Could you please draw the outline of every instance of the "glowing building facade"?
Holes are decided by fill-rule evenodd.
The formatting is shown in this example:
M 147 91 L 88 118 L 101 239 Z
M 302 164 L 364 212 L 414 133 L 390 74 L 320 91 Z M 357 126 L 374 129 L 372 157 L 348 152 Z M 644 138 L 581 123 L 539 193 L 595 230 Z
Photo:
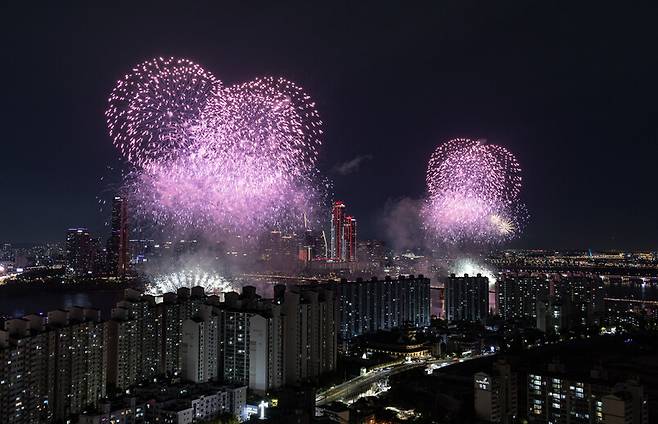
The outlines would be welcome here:
M 335 201 L 332 208 L 331 217 L 331 246 L 330 251 L 332 259 L 338 259 L 341 257 L 342 247 L 342 235 L 345 204 L 340 201 Z
M 100 320 L 100 310 L 74 307 L 69 309 L 50 311 L 46 316 L 34 314 L 6 321 L 4 327 L 0 332 L 0 422 L 13 424 L 51 422 L 66 422 L 89 406 L 95 406 L 106 394 L 106 356 L 104 342 L 104 325 Z
M 127 206 L 125 198 L 118 196 L 114 196 L 112 203 L 111 230 L 111 234 L 108 240 L 108 269 L 111 274 L 116 275 L 124 275 L 128 268 L 129 263 L 128 246 L 128 231 Z
M 67 273 L 76 276 L 82 276 L 92 274 L 94 267 L 95 249 L 95 245 L 90 232 L 85 228 L 72 228 L 67 231 L 66 244 L 66 253 Z
M 355 217 L 349 215 L 345 215 L 345 204 L 341 201 L 335 201 L 332 208 L 331 219 L 331 240 L 330 259 L 340 262 L 356 262 L 356 256 L 357 234 L 356 232 L 357 224 Z
M 132 289 L 126 289 L 124 299 L 118 302 L 112 312 L 112 319 L 107 322 L 108 382 L 120 389 L 125 389 L 137 383 L 153 377 L 159 372 L 159 357 L 157 323 L 156 319 L 155 298 Z
M 643 386 L 636 381 L 629 380 L 625 382 L 615 384 L 600 370 L 592 370 L 589 375 L 577 375 L 572 372 L 566 373 L 563 365 L 559 363 L 551 363 L 546 371 L 532 371 L 527 374 L 527 399 L 526 410 L 529 423 L 631 423 L 644 424 L 648 423 L 647 396 Z
M 453 273 L 448 279 L 445 286 L 446 306 L 446 319 L 451 322 L 454 321 L 467 321 L 476 322 L 485 320 L 489 311 L 489 282 L 488 278 L 479 274 L 475 276 L 470 276 L 466 274 L 462 277 L 456 276 Z
M 381 330 L 388 330 L 406 325 L 421 327 L 429 325 L 430 321 L 430 280 L 421 275 L 405 277 L 401 276 L 397 279 L 386 278 L 380 279 L 349 281 L 343 280 L 335 284 L 334 290 L 336 295 L 337 301 L 339 328 L 339 335 L 342 340 L 347 340 L 360 335 Z
M 214 314 L 210 305 L 204 305 L 197 314 L 193 317 L 184 321 L 182 325 L 181 350 L 182 362 L 182 374 L 185 379 L 197 383 L 201 383 L 216 380 L 218 372 L 218 359 L 219 345 L 218 328 L 219 318 L 217 314 Z
M 245 286 L 241 295 L 233 292 L 225 294 L 225 303 L 215 309 L 220 318 L 219 325 L 219 376 L 225 383 L 245 385 L 258 393 L 265 393 L 272 389 L 280 388 L 284 383 L 285 375 L 283 330 L 283 319 L 280 306 L 257 296 L 253 287 Z
M 495 282 L 496 292 L 497 310 L 499 315 L 505 320 L 511 321 L 518 320 L 528 320 L 532 321 L 537 319 L 536 307 L 537 301 L 545 299 L 549 296 L 550 290 L 550 285 L 548 280 L 541 277 L 520 275 L 504 274 Z
M 284 291 L 283 298 L 285 357 L 286 384 L 295 385 L 309 381 L 315 381 L 319 376 L 335 370 L 337 358 L 336 341 L 336 310 L 333 291 L 327 286 L 298 286 L 285 291 L 285 287 L 277 290 Z
M 501 423 L 506 424 L 516 422 L 518 415 L 518 377 L 509 364 L 503 360 L 499 360 L 493 364 L 493 372 L 489 373 L 479 372 L 474 375 L 474 407 L 477 418 L 484 422 Z
M 357 226 L 356 219 L 350 215 L 345 217 L 343 236 L 344 240 L 344 249 L 342 257 L 343 261 L 348 262 L 356 262 L 356 230 Z

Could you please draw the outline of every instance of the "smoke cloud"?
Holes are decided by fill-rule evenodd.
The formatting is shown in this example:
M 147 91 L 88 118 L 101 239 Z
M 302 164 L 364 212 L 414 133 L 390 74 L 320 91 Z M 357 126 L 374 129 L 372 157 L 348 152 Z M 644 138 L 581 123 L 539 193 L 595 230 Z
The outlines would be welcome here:
M 381 233 L 385 235 L 386 242 L 395 250 L 401 250 L 412 249 L 424 245 L 425 239 L 420 214 L 422 204 L 422 200 L 406 197 L 396 199 L 388 199 L 384 207 L 384 212 L 378 221 L 381 228 Z
M 370 153 L 366 155 L 360 155 L 348 161 L 339 164 L 334 167 L 334 172 L 339 175 L 343 176 L 348 175 L 354 173 L 359 170 L 359 169 L 364 162 L 374 159 Z

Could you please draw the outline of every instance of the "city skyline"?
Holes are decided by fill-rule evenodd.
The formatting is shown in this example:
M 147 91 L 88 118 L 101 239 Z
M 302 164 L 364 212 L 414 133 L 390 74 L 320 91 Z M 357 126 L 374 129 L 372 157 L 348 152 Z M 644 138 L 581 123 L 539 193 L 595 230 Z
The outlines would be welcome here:
M 245 10 L 222 10 L 219 16 L 238 18 L 220 29 L 197 24 L 179 37 L 168 34 L 167 25 L 188 25 L 168 8 L 160 9 L 158 24 L 145 19 L 151 11 L 136 9 L 120 28 L 105 25 L 121 14 L 120 10 L 68 9 L 12 10 L 15 18 L 9 26 L 10 54 L 18 62 L 7 71 L 16 84 L 9 87 L 9 101 L 3 107 L 4 115 L 16 124 L 8 128 L 7 138 L 23 141 L 3 145 L 4 156 L 15 159 L 5 163 L 5 195 L 12 205 L 0 211 L 0 221 L 13 223 L 0 228 L 2 241 L 23 242 L 63 240 L 67 228 L 85 227 L 104 240 L 109 210 L 99 211 L 96 198 L 108 190 L 107 180 L 123 166 L 105 131 L 103 113 L 110 88 L 132 64 L 159 55 L 178 55 L 206 63 L 223 79 L 232 83 L 267 74 L 290 78 L 301 84 L 315 100 L 327 134 L 318 167 L 334 181 L 333 195 L 345 201 L 359 220 L 360 239 L 387 238 L 381 224 L 389 210 L 394 210 L 401 198 L 422 199 L 427 159 L 438 144 L 454 137 L 485 138 L 514 152 L 523 168 L 524 199 L 531 216 L 522 236 L 508 247 L 656 249 L 657 223 L 651 159 L 656 156 L 655 125 L 650 120 L 656 84 L 649 72 L 656 60 L 646 54 L 652 30 L 640 8 L 622 10 L 577 6 L 568 17 L 552 7 L 539 10 L 520 5 L 507 8 L 458 9 L 462 19 L 450 20 L 441 13 L 445 10 L 401 11 L 393 7 L 363 8 L 348 18 L 337 9 L 264 10 L 251 15 Z M 240 30 L 240 23 L 253 18 L 260 22 L 248 35 Z M 181 11 L 189 22 L 208 22 L 197 11 Z M 367 35 L 382 22 L 395 23 L 391 31 Z M 281 29 L 287 15 L 300 25 Z M 22 105 L 32 109 L 26 114 L 11 105 Z M 76 29 L 86 32 L 84 39 L 75 37 Z M 550 25 L 561 17 L 559 30 Z M 39 89 L 32 84 L 41 74 Z M 614 21 L 616 31 L 606 31 Z M 397 172 L 382 172 L 390 166 Z M 54 26 L 58 20 L 69 25 Z M 337 32 L 331 23 L 345 30 Z
M 5 51 L 1 188 L 0 227 L 0 424 L 329 424 L 520 424 L 650 424 L 658 413 L 658 139 L 655 5 L 509 2 L 468 2 L 248 3 L 79 5 L 13 3 L 3 8 Z

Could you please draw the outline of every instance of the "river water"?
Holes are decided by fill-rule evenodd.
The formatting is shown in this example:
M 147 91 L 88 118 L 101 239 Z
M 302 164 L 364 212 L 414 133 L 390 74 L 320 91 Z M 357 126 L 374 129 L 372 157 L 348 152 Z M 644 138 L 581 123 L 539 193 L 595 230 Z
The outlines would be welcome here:
M 23 292 L 7 294 L 0 292 L 0 315 L 17 317 L 32 313 L 45 313 L 52 310 L 74 306 L 91 307 L 100 309 L 104 319 L 109 318 L 111 309 L 117 301 L 121 299 L 123 294 L 123 289 L 111 289 L 80 291 L 68 291 L 60 292 L 49 289 L 34 288 Z

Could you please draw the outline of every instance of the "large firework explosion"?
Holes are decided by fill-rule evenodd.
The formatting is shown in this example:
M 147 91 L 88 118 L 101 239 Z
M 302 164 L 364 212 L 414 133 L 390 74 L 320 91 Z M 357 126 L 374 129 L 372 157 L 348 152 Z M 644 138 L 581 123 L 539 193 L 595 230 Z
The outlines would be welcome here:
M 179 288 L 192 288 L 198 286 L 203 287 L 208 294 L 215 295 L 222 295 L 228 292 L 234 291 L 234 287 L 232 283 L 215 271 L 210 271 L 198 266 L 191 266 L 175 272 L 155 274 L 149 278 L 150 282 L 146 284 L 146 293 L 158 296 L 171 292 L 176 293 Z
M 497 243 L 511 239 L 517 235 L 526 215 L 524 206 L 518 198 L 521 186 L 521 168 L 513 155 L 502 147 L 486 143 L 482 140 L 454 139 L 439 146 L 430 158 L 426 179 L 429 195 L 422 212 L 425 227 L 431 236 L 445 243 L 471 243 L 486 244 Z
M 198 125 L 201 114 L 213 95 L 221 91 L 221 82 L 197 64 L 185 59 L 158 58 L 138 65 L 122 79 L 118 81 L 108 100 L 109 106 L 106 112 L 108 130 L 116 146 L 128 161 L 140 167 L 152 161 L 159 162 L 164 158 L 173 157 L 190 141 L 187 132 L 190 127 Z
M 187 60 L 159 58 L 139 65 L 116 86 L 109 99 L 108 128 L 116 146 L 133 167 L 126 177 L 124 192 L 134 205 L 138 220 L 177 229 L 210 229 L 250 236 L 267 228 L 295 226 L 302 222 L 302 215 L 313 216 L 325 193 L 315 166 L 321 134 L 321 122 L 313 103 L 300 87 L 284 79 L 265 78 L 227 87 L 201 67 Z

